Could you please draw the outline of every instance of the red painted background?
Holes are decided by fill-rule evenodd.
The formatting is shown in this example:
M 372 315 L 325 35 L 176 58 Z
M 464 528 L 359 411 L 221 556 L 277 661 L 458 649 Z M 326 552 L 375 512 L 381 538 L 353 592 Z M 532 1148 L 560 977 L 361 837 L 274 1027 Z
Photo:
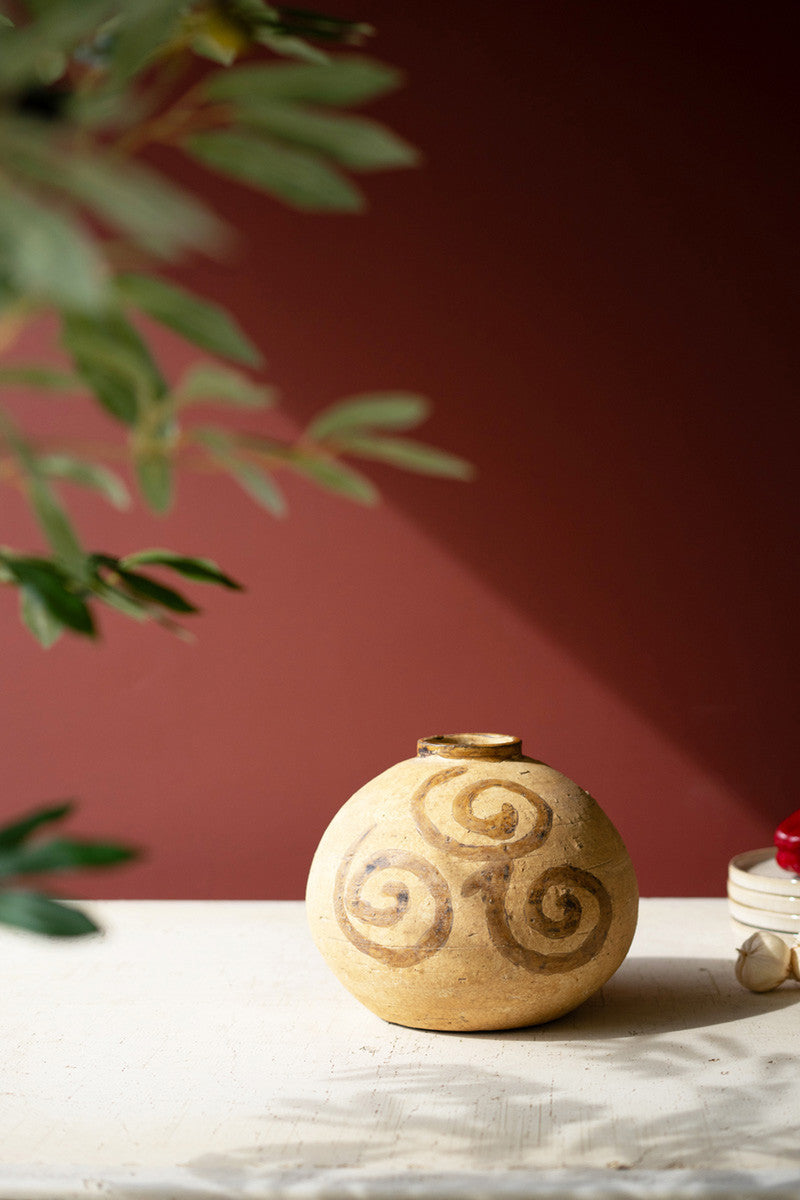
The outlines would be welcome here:
M 202 262 L 179 277 L 230 304 L 262 347 L 288 413 L 296 420 L 351 392 L 400 386 L 430 395 L 436 411 L 423 436 L 474 460 L 480 477 L 468 486 L 375 471 L 386 503 L 370 512 L 290 482 L 291 519 L 275 523 L 221 478 L 185 478 L 174 515 L 118 517 L 97 501 L 75 497 L 87 544 L 119 552 L 152 544 L 212 556 L 249 586 L 243 597 L 205 591 L 193 647 L 108 615 L 99 647 L 67 640 L 45 654 L 18 628 L 13 594 L 1 594 L 3 814 L 71 794 L 82 798 L 81 831 L 131 838 L 148 848 L 141 864 L 75 882 L 73 893 L 113 897 L 300 897 L 312 850 L 331 815 L 360 783 L 413 751 L 418 735 L 474 729 L 521 733 L 526 751 L 563 769 L 595 794 L 627 838 L 645 894 L 722 894 L 728 856 L 769 842 L 774 824 L 797 806 L 797 446 L 789 392 L 797 353 L 794 97 L 797 4 L 712 3 L 398 4 L 365 0 L 353 13 L 377 24 L 373 53 L 408 70 L 408 88 L 372 109 L 425 151 L 423 169 L 369 179 L 370 212 L 362 218 L 299 216 L 235 186 L 214 185 L 212 202 L 240 228 L 244 250 L 225 268 Z M 2 539 L 15 546 L 39 544 L 20 502 L 4 494 Z M 16 398 L 38 429 L 56 428 L 57 404 Z M 72 408 L 90 438 L 115 432 L 88 404 Z M 191 356 L 176 338 L 159 340 L 169 371 Z

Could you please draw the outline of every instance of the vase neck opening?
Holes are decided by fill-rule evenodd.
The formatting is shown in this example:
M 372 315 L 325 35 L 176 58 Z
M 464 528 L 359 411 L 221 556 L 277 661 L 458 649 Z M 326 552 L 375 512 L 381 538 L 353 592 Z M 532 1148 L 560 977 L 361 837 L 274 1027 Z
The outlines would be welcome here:
M 439 735 L 422 738 L 417 742 L 417 755 L 421 757 L 436 756 L 449 758 L 497 761 L 522 758 L 522 746 L 521 739 L 512 735 L 488 733 L 458 733 L 460 734 Z

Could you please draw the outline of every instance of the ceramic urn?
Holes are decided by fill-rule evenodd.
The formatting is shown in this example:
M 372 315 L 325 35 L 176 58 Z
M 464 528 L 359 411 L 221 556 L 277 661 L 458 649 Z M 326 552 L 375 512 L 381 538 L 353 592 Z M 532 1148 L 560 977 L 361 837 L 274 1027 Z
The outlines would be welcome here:
M 543 1023 L 569 1012 L 604 984 L 625 958 L 637 924 L 638 894 L 634 869 L 618 832 L 591 795 L 554 769 L 523 754 L 520 739 L 500 734 L 458 734 L 421 739 L 416 757 L 393 766 L 357 791 L 333 818 L 314 856 L 307 887 L 307 912 L 314 941 L 338 979 L 368 1008 L 391 1023 L 437 1030 L 491 1030 Z

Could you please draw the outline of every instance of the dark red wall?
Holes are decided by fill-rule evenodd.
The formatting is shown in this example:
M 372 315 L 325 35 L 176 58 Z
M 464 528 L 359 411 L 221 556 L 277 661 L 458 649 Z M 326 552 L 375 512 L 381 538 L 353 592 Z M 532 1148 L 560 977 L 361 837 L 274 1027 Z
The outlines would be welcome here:
M 0 595 L 3 655 L 2 713 L 3 809 L 11 813 L 61 795 L 80 795 L 84 831 L 133 837 L 149 848 L 144 863 L 75 886 L 86 896 L 300 897 L 312 849 L 333 812 L 361 782 L 413 751 L 418 735 L 475 728 L 521 733 L 527 751 L 572 775 L 597 796 L 627 838 L 645 894 L 721 894 L 729 855 L 770 841 L 774 824 L 797 806 L 797 451 L 790 391 L 797 360 L 795 66 L 796 3 L 389 4 L 367 1 L 352 12 L 377 24 L 373 53 L 408 69 L 409 87 L 373 110 L 424 149 L 424 169 L 369 180 L 370 212 L 363 218 L 297 216 L 248 191 L 215 184 L 213 202 L 241 228 L 244 251 L 229 267 L 200 264 L 181 277 L 232 305 L 262 348 L 293 419 L 354 391 L 402 386 L 429 394 L 437 406 L 425 437 L 473 459 L 480 478 L 464 486 L 375 471 L 387 503 L 367 512 L 291 483 L 292 518 L 274 523 L 218 478 L 186 478 L 177 512 L 168 518 L 110 516 L 98 501 L 79 501 L 87 542 L 117 551 L 154 543 L 211 555 L 249 585 L 243 597 L 207 593 L 194 647 L 109 616 L 99 648 L 67 641 L 45 654 L 17 627 L 13 595 Z M 3 540 L 33 546 L 35 535 L 17 498 L 4 495 Z M 26 412 L 41 429 L 53 424 L 53 401 L 32 400 Z M 171 370 L 189 357 L 176 340 L 160 340 Z M 108 430 L 86 407 L 81 429 L 92 438 Z

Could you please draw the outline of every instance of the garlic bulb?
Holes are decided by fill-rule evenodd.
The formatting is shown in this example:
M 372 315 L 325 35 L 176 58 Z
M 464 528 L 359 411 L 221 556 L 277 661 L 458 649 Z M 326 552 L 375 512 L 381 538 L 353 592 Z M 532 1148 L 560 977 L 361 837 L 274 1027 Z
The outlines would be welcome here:
M 795 979 L 800 983 L 800 938 L 799 936 L 791 950 L 791 972 Z
M 765 992 L 773 990 L 778 987 L 788 978 L 792 968 L 792 951 L 778 934 L 762 931 L 758 931 L 751 935 L 739 949 L 739 955 L 735 970 L 738 981 L 745 987 L 754 992 Z

